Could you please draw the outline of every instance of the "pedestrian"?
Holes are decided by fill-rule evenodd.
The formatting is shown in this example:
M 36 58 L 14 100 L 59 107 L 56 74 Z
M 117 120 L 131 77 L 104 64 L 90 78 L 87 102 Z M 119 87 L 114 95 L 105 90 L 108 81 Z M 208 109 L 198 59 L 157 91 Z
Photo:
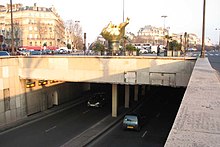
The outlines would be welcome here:
M 161 55 L 160 54 L 160 45 L 158 45 L 157 48 L 157 56 Z

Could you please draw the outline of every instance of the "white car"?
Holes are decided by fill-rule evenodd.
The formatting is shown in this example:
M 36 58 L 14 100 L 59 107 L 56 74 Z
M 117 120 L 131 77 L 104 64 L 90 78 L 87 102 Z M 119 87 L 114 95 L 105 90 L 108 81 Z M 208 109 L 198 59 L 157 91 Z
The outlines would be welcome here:
M 151 52 L 150 50 L 151 53 L 156 54 L 157 52 L 157 50 L 158 46 L 153 46 L 151 48 Z M 165 47 L 162 45 L 159 46 L 160 48 L 160 52 L 164 52 Z
M 149 53 L 149 50 L 147 49 L 140 49 L 139 52 L 141 54 L 145 54 Z

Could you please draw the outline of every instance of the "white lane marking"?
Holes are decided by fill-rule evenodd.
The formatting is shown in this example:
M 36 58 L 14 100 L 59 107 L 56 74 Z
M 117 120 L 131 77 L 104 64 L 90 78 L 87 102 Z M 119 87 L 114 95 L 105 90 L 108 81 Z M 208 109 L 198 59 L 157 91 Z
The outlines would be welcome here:
M 142 136 L 142 138 L 146 135 L 147 131 L 146 130 Z
M 214 54 L 217 56 L 219 56 L 219 54 Z
M 82 113 L 85 114 L 89 112 L 91 110 L 87 110 Z
M 56 126 L 54 126 L 50 128 L 44 131 L 47 133 L 52 130 L 56 128 Z
M 214 55 L 210 53 L 210 56 L 212 56 Z

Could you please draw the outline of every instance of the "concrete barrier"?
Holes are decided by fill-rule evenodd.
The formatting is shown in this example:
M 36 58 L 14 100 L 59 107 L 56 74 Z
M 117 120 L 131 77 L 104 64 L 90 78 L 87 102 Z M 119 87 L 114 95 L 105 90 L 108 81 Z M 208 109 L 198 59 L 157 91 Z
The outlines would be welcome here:
M 220 83 L 219 76 L 215 70 L 211 66 L 207 58 L 198 58 L 193 71 L 188 85 L 181 104 L 176 117 L 173 125 L 166 142 L 164 147 L 215 147 L 220 146 Z

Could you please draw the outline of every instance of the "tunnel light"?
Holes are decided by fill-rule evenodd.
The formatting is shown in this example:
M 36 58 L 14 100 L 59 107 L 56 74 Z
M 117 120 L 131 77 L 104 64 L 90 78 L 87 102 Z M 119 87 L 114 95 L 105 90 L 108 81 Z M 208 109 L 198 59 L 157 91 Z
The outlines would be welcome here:
M 30 88 L 35 87 L 35 82 L 27 82 L 26 84 L 26 88 Z
M 39 86 L 45 85 L 49 82 L 46 80 L 39 80 L 38 83 Z
M 50 83 L 55 83 L 59 81 L 56 80 L 50 80 Z

